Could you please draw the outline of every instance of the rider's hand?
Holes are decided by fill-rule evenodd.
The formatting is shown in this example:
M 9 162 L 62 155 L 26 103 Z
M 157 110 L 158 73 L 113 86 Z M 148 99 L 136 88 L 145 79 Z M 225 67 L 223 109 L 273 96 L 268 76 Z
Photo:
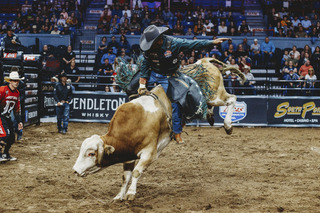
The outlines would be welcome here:
M 218 38 L 214 40 L 213 39 L 213 44 L 220 44 L 225 41 L 229 40 L 229 38 Z
M 138 94 L 141 95 L 148 95 L 146 94 L 150 93 L 147 88 L 139 88 L 138 90 Z

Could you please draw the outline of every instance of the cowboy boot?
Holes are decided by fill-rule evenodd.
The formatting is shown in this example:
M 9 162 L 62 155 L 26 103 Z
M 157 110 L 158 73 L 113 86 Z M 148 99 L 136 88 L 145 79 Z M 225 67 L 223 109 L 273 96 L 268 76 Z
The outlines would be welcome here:
M 177 133 L 176 135 L 175 133 L 175 141 L 179 144 L 183 144 L 184 142 L 181 137 L 181 133 Z

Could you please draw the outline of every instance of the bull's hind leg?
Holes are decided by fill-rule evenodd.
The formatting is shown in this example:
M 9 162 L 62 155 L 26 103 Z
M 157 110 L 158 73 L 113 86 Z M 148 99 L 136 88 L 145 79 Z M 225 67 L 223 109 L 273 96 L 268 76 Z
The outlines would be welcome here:
M 237 99 L 235 95 L 232 95 L 228 94 L 228 98 L 227 96 L 225 104 L 227 107 L 227 112 L 226 116 L 224 120 L 224 126 L 225 130 L 228 135 L 232 134 L 233 130 L 232 121 L 232 116 L 236 102 L 236 98 Z
M 235 95 L 231 95 L 225 92 L 223 96 L 222 95 L 217 97 L 215 100 L 208 102 L 208 105 L 215 106 L 227 106 L 227 110 L 226 108 L 227 113 L 225 118 L 224 121 L 224 128 L 227 134 L 231 135 L 233 130 L 232 123 L 232 119 L 231 119 L 235 105 L 236 101 L 236 97 Z
M 155 154 L 154 150 L 149 151 L 150 149 L 151 148 L 144 150 L 143 150 L 140 156 L 140 160 L 139 161 L 135 167 L 132 174 L 132 182 L 129 188 L 127 194 L 126 192 L 125 199 L 128 200 L 134 200 L 136 192 L 137 184 L 137 183 L 143 172 L 153 161 L 156 157 L 156 152 Z
M 121 187 L 120 192 L 114 198 L 114 200 L 123 200 L 126 192 L 127 190 L 128 184 L 130 181 L 132 176 L 132 172 L 134 168 L 135 162 L 136 161 L 129 161 L 124 163 L 123 164 L 124 173 L 123 176 L 123 183 Z

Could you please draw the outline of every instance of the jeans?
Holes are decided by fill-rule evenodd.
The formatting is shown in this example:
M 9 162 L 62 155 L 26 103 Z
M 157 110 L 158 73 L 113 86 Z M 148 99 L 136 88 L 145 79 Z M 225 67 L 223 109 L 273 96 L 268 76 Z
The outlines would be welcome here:
M 177 134 L 182 132 L 182 120 L 181 107 L 179 103 L 172 103 L 172 110 L 173 108 L 172 114 L 172 118 L 173 132 Z M 166 93 L 167 92 L 168 86 L 168 81 L 166 76 L 163 76 L 152 71 L 148 82 L 148 89 L 150 89 L 154 87 L 160 83 L 163 88 Z
M 60 106 L 56 106 L 57 122 L 57 126 L 59 131 L 63 130 L 67 131 L 68 127 L 69 115 L 70 107 L 68 103 L 62 103 L 64 104 Z M 61 123 L 63 123 L 62 125 L 61 127 Z
M 11 118 L 15 132 L 16 132 L 18 137 L 20 136 L 21 137 L 23 133 L 23 132 L 22 128 L 21 130 L 18 130 L 18 123 L 14 115 L 13 110 L 11 112 Z

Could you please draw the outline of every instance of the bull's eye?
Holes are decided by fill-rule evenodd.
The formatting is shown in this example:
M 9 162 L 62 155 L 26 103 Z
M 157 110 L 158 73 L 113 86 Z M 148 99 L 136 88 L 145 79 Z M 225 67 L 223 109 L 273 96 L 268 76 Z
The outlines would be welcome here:
M 89 153 L 88 156 L 90 157 L 94 157 L 95 155 L 95 153 Z

